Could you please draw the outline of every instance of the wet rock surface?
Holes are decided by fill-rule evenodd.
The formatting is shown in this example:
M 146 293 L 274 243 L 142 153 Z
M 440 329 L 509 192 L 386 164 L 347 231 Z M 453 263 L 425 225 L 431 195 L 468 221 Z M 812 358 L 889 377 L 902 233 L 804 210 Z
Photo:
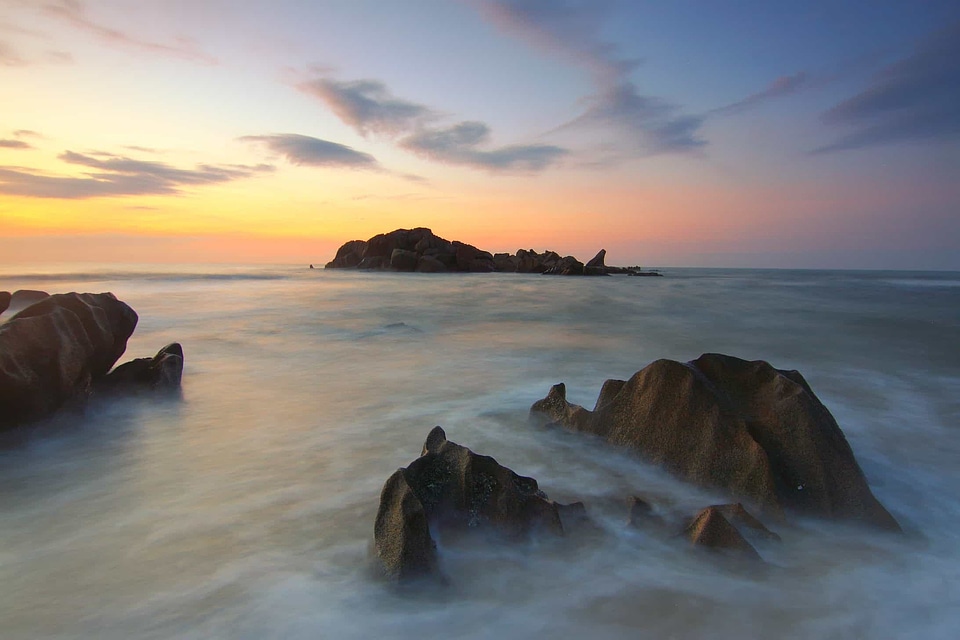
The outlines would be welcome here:
M 122 354 L 138 320 L 136 312 L 109 293 L 95 294 L 68 293 L 49 296 L 25 308 L 0 327 L 0 423 L 0 427 L 8 427 L 49 414 L 71 399 L 88 395 L 94 380 L 103 376 Z
M 704 486 L 720 488 L 759 507 L 763 512 L 779 518 L 785 509 L 825 518 L 857 522 L 899 532 L 899 525 L 873 495 L 847 441 L 832 415 L 798 372 L 779 370 L 762 361 L 749 361 L 718 354 L 706 354 L 688 364 L 662 359 L 647 366 L 627 381 L 606 380 L 593 412 L 567 402 L 564 384 L 555 385 L 547 396 L 531 406 L 531 416 L 578 431 L 593 434 L 611 443 L 629 449 L 685 479 Z
M 18 298 L 37 301 L 27 306 L 0 325 L 0 429 L 9 429 L 49 415 L 68 403 L 81 401 L 100 390 L 179 388 L 183 365 L 183 351 L 179 344 L 168 345 L 152 358 L 137 359 L 109 371 L 123 354 L 138 321 L 137 312 L 110 293 L 71 293 L 48 295 L 42 292 L 18 292 L 12 296 L 15 303 Z
M 153 358 L 138 358 L 118 366 L 98 382 L 97 389 L 112 392 L 146 390 L 165 390 L 178 389 L 181 383 L 184 361 L 183 349 L 179 343 L 172 343 L 162 348 Z
M 491 457 L 477 454 L 467 448 L 447 440 L 443 429 L 436 427 L 428 434 L 421 456 L 405 468 L 398 469 L 387 481 L 382 490 L 374 531 L 376 553 L 381 567 L 387 576 L 402 581 L 418 578 L 441 576 L 433 532 L 471 530 L 489 535 L 498 542 L 520 542 L 536 535 L 558 536 L 563 534 L 560 510 L 539 488 L 535 479 L 518 475 Z M 582 508 L 569 506 L 568 517 L 577 518 Z

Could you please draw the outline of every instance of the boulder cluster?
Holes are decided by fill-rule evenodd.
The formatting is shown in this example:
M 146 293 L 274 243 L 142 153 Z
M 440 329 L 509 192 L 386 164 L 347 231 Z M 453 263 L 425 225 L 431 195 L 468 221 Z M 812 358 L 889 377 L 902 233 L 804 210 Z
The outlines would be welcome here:
M 764 361 L 749 361 L 718 354 L 706 354 L 688 364 L 661 359 L 640 370 L 629 381 L 607 380 L 593 412 L 567 402 L 562 382 L 530 408 L 533 420 L 598 436 L 699 485 L 721 490 L 738 502 L 708 506 L 695 514 L 674 514 L 638 495 L 629 498 L 627 526 L 670 539 L 675 539 L 740 560 L 763 561 L 755 546 L 781 539 L 746 509 L 744 502 L 760 514 L 784 525 L 790 513 L 851 522 L 898 533 L 901 526 L 873 495 L 838 424 L 798 372 L 776 369 Z M 443 578 L 434 535 L 452 529 L 485 532 L 502 544 L 539 536 L 557 537 L 590 520 L 584 504 L 560 505 L 548 499 L 534 479 L 520 476 L 491 459 L 450 441 L 439 426 L 431 430 L 419 458 L 394 473 L 383 487 L 374 532 L 377 557 L 385 575 L 400 581 L 424 577 Z
M 688 364 L 660 359 L 633 375 L 628 381 L 607 380 L 602 387 L 594 411 L 566 402 L 564 384 L 556 384 L 545 398 L 533 404 L 532 415 L 573 430 L 592 434 L 625 448 L 695 484 L 722 489 L 761 508 L 764 512 L 778 517 L 787 510 L 820 517 L 851 520 L 886 529 L 899 530 L 897 522 L 873 495 L 840 427 L 798 371 L 777 370 L 765 361 L 748 361 L 720 354 L 705 354 Z
M 0 296 L 0 312 L 20 309 L 0 326 L 0 431 L 49 415 L 67 403 L 83 399 L 98 392 L 179 387 L 183 366 L 183 350 L 177 343 L 166 346 L 153 358 L 137 359 L 110 370 L 122 355 L 138 321 L 137 312 L 110 293 L 70 293 L 50 295 L 34 291 L 20 291 Z
M 604 263 L 606 251 L 602 250 L 591 260 L 585 264 L 572 256 L 562 256 L 552 251 L 518 250 L 516 254 L 502 253 L 493 254 L 466 243 L 447 240 L 436 235 L 428 228 L 400 229 L 364 240 L 352 240 L 341 246 L 333 260 L 325 264 L 326 268 L 429 273 L 460 272 L 500 272 L 557 275 L 661 275 L 654 271 L 642 271 L 637 268 L 608 267 Z

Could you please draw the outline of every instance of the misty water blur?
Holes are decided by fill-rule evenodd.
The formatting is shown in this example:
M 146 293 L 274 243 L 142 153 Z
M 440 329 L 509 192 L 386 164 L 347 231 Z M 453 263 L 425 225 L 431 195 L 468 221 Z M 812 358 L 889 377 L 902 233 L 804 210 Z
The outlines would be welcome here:
M 41 269 L 5 266 L 0 272 L 0 290 L 111 291 L 138 311 L 141 320 L 123 359 L 151 355 L 167 342 L 180 341 L 186 353 L 182 398 L 131 398 L 90 404 L 83 413 L 59 415 L 0 452 L 0 624 L 3 638 L 252 638 L 755 637 L 955 637 L 960 604 L 960 274 L 669 269 L 664 278 L 558 278 L 510 274 L 443 275 L 349 273 L 286 267 L 50 266 Z M 564 380 L 570 400 L 591 407 L 605 378 L 626 378 L 658 357 L 689 360 L 711 350 L 800 370 L 839 421 L 876 495 L 909 531 L 903 539 L 812 521 L 779 530 L 785 542 L 759 548 L 772 570 L 756 574 L 730 570 L 684 548 L 625 528 L 627 496 L 644 492 L 689 513 L 722 497 L 692 488 L 621 452 L 580 435 L 536 429 L 526 421 L 529 405 Z M 589 540 L 508 548 L 443 547 L 443 562 L 454 583 L 445 594 L 405 595 L 386 587 L 371 570 L 369 551 L 380 486 L 393 471 L 415 459 L 430 428 L 439 423 L 451 439 L 537 480 L 550 498 L 583 501 L 605 533 Z

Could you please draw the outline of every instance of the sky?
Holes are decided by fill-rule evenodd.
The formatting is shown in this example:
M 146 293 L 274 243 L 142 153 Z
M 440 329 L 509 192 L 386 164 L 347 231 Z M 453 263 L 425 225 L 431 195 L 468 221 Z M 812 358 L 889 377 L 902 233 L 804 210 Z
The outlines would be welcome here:
M 324 263 L 345 241 L 418 225 L 493 252 L 548 249 L 587 260 L 604 247 L 609 265 L 960 270 L 960 4 L 956 1 L 860 1 L 420 0 L 0 0 L 0 262 L 145 262 Z

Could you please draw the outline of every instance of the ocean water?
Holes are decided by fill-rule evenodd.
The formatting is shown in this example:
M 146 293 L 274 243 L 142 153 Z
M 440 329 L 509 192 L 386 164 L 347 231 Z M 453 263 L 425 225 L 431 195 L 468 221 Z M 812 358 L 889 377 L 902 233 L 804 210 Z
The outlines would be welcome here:
M 151 355 L 167 342 L 181 341 L 187 356 L 181 397 L 94 401 L 81 413 L 60 414 L 0 448 L 0 636 L 6 639 L 49 638 L 747 638 L 956 638 L 960 615 L 960 273 L 666 269 L 664 278 L 559 278 L 510 274 L 447 275 L 373 274 L 277 267 L 9 266 L 0 267 L 0 290 L 111 291 L 138 311 L 141 320 L 123 359 Z M 528 406 L 563 380 L 570 400 L 591 407 L 605 378 L 626 378 L 656 358 L 689 360 L 711 350 L 800 370 L 837 418 L 876 494 L 908 531 L 897 537 L 809 519 L 775 526 L 784 542 L 759 546 L 768 569 L 743 572 L 679 544 L 625 528 L 627 497 L 641 492 L 682 514 L 722 500 L 587 436 L 536 428 L 527 422 Z M 591 536 L 508 547 L 439 543 L 451 586 L 438 592 L 400 592 L 378 578 L 370 560 L 374 517 L 383 480 L 418 456 L 429 429 L 440 424 L 449 438 L 537 480 L 556 501 L 583 500 L 599 529 Z

